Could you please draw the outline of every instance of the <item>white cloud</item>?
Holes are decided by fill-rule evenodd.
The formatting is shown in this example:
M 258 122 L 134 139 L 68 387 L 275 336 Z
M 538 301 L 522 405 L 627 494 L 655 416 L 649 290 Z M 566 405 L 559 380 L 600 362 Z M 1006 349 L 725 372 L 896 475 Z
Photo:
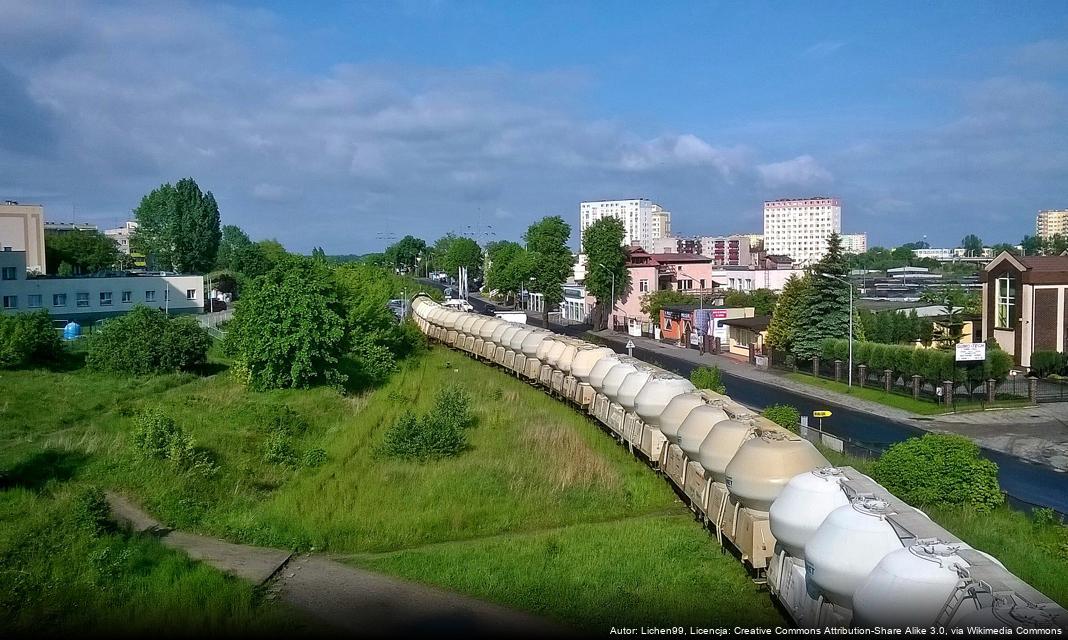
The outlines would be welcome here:
M 833 180 L 832 174 L 822 166 L 810 155 L 802 155 L 789 160 L 780 162 L 758 165 L 757 169 L 765 185 L 772 188 L 783 187 L 809 187 L 827 184 Z
M 815 58 L 823 58 L 828 57 L 842 48 L 846 43 L 839 41 L 822 41 L 811 46 L 804 51 L 804 56 Z

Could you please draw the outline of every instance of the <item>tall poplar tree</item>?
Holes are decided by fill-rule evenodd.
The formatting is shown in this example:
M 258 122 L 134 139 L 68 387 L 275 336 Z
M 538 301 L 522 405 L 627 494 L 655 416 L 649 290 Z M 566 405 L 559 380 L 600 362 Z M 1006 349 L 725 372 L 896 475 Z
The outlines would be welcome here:
M 594 315 L 595 329 L 607 328 L 608 318 L 617 300 L 630 289 L 630 273 L 626 266 L 627 260 L 627 252 L 623 244 L 626 233 L 625 228 L 621 220 L 611 217 L 599 219 L 585 229 L 582 240 L 583 252 L 587 257 L 585 284 L 587 291 L 597 299 L 597 311 Z
M 145 254 L 154 265 L 179 272 L 208 272 L 215 266 L 221 236 L 218 206 L 211 191 L 203 193 L 193 178 L 184 178 L 174 185 L 164 184 L 145 196 L 134 212 L 139 226 L 131 241 L 133 250 Z
M 572 272 L 574 258 L 567 244 L 571 233 L 571 227 L 559 216 L 549 216 L 531 225 L 523 236 L 531 259 L 532 275 L 531 290 L 543 295 L 543 321 L 547 327 L 549 308 L 563 301 L 563 285 Z

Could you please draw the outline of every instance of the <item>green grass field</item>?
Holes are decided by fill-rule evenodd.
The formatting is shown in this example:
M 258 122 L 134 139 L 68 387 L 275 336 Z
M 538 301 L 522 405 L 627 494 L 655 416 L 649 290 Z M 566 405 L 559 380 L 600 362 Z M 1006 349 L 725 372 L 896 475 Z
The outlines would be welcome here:
M 930 401 L 916 400 L 910 397 L 893 393 L 888 394 L 881 389 L 868 387 L 861 388 L 855 385 L 851 388 L 846 384 L 823 378 L 816 378 L 808 374 L 797 372 L 786 373 L 788 378 L 813 386 L 851 395 L 855 397 L 921 415 L 937 415 L 951 412 L 943 406 Z M 1011 399 L 998 400 L 994 403 L 983 403 L 962 398 L 956 401 L 955 412 L 979 411 L 987 407 L 1020 407 L 1029 406 L 1026 399 Z
M 582 415 L 512 377 L 440 347 L 405 365 L 384 388 L 345 397 L 330 389 L 254 393 L 234 383 L 221 365 L 213 376 L 173 375 L 134 379 L 90 373 L 82 369 L 0 372 L 0 466 L 9 476 L 1 493 L 0 550 L 7 570 L 12 553 L 41 566 L 31 590 L 39 608 L 3 607 L 4 626 L 46 615 L 55 625 L 92 626 L 91 614 L 80 609 L 77 592 L 51 588 L 52 559 L 21 548 L 31 536 L 15 524 L 42 512 L 62 515 L 70 495 L 89 485 L 118 490 L 139 502 L 169 526 L 253 544 L 329 552 L 358 565 L 438 585 L 599 630 L 612 623 L 677 624 L 681 621 L 775 623 L 783 618 L 730 555 L 724 555 L 662 481 Z M 141 582 L 121 570 L 100 579 L 117 593 L 136 591 L 143 599 L 129 601 L 120 617 L 161 605 L 149 613 L 221 629 L 272 622 L 291 613 L 258 601 L 253 589 L 177 557 L 151 541 L 110 533 L 83 543 L 133 549 L 131 563 L 150 576 Z M 386 430 L 406 409 L 427 410 L 439 388 L 459 384 L 475 398 L 476 425 L 468 431 L 469 449 L 458 457 L 425 464 L 384 459 L 374 453 Z M 197 448 L 219 468 L 213 476 L 179 471 L 164 462 L 140 460 L 130 444 L 137 413 L 159 406 L 196 439 Z M 315 447 L 326 451 L 326 464 L 313 468 L 264 462 L 267 424 L 283 405 L 300 415 L 308 427 L 291 442 L 297 454 Z M 173 580 L 186 586 L 171 594 Z

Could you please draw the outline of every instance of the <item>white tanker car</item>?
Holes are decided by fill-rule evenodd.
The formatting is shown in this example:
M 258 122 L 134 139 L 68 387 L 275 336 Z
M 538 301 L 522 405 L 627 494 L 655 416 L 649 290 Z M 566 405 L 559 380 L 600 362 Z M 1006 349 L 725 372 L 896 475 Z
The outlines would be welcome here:
M 428 337 L 498 366 L 588 413 L 629 449 L 663 473 L 687 499 L 698 518 L 714 531 L 719 544 L 729 545 L 756 579 L 765 580 L 771 594 L 799 627 L 961 627 L 1061 629 L 1068 625 L 1068 612 L 1004 568 L 996 559 L 972 548 L 866 476 L 849 467 L 835 468 L 808 441 L 752 412 L 723 395 L 695 388 L 688 380 L 637 359 L 614 353 L 611 349 L 528 326 L 447 308 L 422 295 L 412 300 L 413 319 Z

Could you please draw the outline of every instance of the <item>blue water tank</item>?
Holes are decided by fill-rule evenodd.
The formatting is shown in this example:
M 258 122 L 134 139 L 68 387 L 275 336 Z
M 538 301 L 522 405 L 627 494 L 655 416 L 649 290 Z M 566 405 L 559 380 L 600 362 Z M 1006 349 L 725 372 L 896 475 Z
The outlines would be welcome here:
M 71 321 L 64 326 L 63 333 L 63 339 L 69 341 L 74 340 L 80 336 L 81 328 L 78 323 Z

